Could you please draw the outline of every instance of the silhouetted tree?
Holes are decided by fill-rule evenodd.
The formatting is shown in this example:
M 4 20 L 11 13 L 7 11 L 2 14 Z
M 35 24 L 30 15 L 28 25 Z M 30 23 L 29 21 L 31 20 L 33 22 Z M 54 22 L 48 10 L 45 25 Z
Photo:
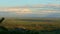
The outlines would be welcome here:
M 3 16 L 0 20 L 0 25 L 5 19 Z M 0 26 L 0 29 L 3 30 L 7 30 L 4 26 Z
M 5 19 L 3 16 L 1 20 L 0 18 L 0 23 L 2 23 Z

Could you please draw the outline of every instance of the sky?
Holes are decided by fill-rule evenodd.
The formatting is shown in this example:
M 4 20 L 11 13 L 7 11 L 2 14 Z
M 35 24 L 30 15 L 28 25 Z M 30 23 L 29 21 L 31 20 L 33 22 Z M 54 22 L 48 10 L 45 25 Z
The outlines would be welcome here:
M 32 5 L 41 4 L 60 4 L 60 0 L 0 0 L 0 7 L 9 7 L 20 6 Z
M 29 15 L 34 17 L 38 16 L 36 17 L 45 16 L 50 16 L 48 15 L 56 16 L 60 17 L 59 13 L 60 15 L 60 0 L 0 0 L 0 17 L 1 15 L 4 16 L 15 16 L 13 15 L 18 16 L 18 15 L 21 16 L 29 16 Z M 7 7 L 9 8 L 6 8 Z M 24 8 L 21 8 L 22 7 Z

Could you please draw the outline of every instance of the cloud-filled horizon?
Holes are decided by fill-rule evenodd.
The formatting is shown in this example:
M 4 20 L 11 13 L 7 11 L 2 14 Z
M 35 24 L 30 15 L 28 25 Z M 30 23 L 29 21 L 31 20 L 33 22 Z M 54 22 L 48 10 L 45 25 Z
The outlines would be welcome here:
M 42 14 L 55 13 L 60 13 L 59 10 L 60 12 L 60 4 L 50 4 L 44 5 L 46 4 L 41 4 L 39 5 L 35 5 L 29 6 L 25 6 L 19 7 L 21 6 L 17 7 L 13 7 L 5 8 L 0 8 L 0 11 L 2 11 L 6 12 L 4 11 L 9 12 L 16 12 L 17 14 L 21 13 L 19 14 L 24 14 L 33 13 L 38 14 Z
M 0 8 L 0 12 L 1 14 L 0 15 L 5 15 L 5 14 L 9 16 L 10 15 L 14 15 L 12 16 L 17 15 L 22 16 L 23 14 L 23 16 L 27 15 L 30 16 L 28 15 L 32 16 L 30 15 L 35 16 L 33 15 L 37 16 L 38 14 L 38 18 L 40 16 L 46 16 L 51 14 L 60 14 L 60 0 L 0 0 L 0 5 L 1 3 Z M 60 16 L 60 15 L 59 15 L 59 16 Z

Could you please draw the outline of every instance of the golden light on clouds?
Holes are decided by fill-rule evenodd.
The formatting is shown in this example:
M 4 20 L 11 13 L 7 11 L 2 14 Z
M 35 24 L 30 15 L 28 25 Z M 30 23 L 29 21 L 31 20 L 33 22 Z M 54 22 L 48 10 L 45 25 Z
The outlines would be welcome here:
M 11 9 L 8 11 L 13 11 L 17 13 L 18 14 L 23 14 L 32 13 L 32 11 L 30 9 L 26 8 L 21 8 L 19 9 Z
M 52 13 L 56 13 L 60 11 L 58 11 L 59 9 L 60 5 L 60 4 L 49 4 L 45 5 L 46 4 L 40 4 L 38 5 L 26 6 L 25 8 L 23 7 L 19 7 L 9 8 L 5 8 L 1 9 L 0 7 L 0 11 L 13 12 L 17 13 L 18 14 L 27 14 L 31 13 L 36 14 L 45 14 Z M 57 10 L 58 8 L 58 10 L 56 12 L 55 9 L 50 9 L 52 8 L 45 10 L 43 9 L 42 11 L 39 9 L 40 10 L 36 9 L 33 8 L 41 8 L 48 7 L 46 6 L 54 8 L 54 6 Z M 29 9 L 32 8 L 34 9 Z M 36 11 L 36 12 L 35 13 L 35 11 Z
M 9 12 L 14 12 L 18 14 L 23 14 L 32 13 L 32 11 L 28 8 L 3 8 L 5 9 L 0 9 L 0 11 Z

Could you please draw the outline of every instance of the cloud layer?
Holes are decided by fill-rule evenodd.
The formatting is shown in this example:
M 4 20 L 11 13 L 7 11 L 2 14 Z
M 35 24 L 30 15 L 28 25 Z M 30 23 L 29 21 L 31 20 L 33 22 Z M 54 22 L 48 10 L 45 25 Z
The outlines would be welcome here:
M 14 7 L 4 8 L 0 8 L 0 11 L 9 12 L 14 12 L 18 14 L 42 14 L 42 15 L 54 13 L 60 13 L 60 5 L 58 4 L 51 4 L 43 5 L 45 4 L 40 4 L 38 5 L 26 6 L 18 7 Z M 36 8 L 36 9 L 35 10 L 35 8 Z

